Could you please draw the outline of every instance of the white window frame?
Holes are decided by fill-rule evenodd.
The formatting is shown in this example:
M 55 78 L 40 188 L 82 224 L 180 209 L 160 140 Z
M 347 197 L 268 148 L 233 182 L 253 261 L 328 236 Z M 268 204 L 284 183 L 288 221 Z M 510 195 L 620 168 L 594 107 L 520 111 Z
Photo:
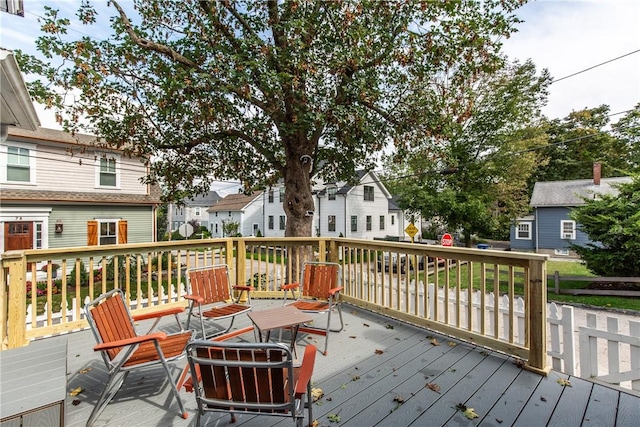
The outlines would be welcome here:
M 335 187 L 329 187 L 328 186 L 327 191 L 328 200 L 336 200 L 337 188 Z
M 354 215 L 350 217 L 350 228 L 351 232 L 357 232 L 358 230 L 358 217 Z
M 199 207 L 194 207 L 194 216 L 199 216 L 197 217 L 201 216 L 201 208 Z
M 576 225 L 575 221 L 571 220 L 562 220 L 560 223 L 560 238 L 564 240 L 576 240 Z
M 274 217 L 273 215 L 269 215 L 268 218 L 268 228 L 269 230 L 273 230 L 274 228 Z
M 112 153 L 97 153 L 95 163 L 96 167 L 95 186 L 96 188 L 107 189 L 120 189 L 121 183 L 120 175 L 121 165 L 121 159 L 120 155 Z M 100 177 L 102 172 L 101 169 L 103 159 L 108 161 L 113 160 L 114 162 L 115 186 L 105 185 L 101 185 Z
M 375 190 L 374 186 L 369 186 L 365 185 L 363 188 L 364 196 L 364 201 L 374 201 L 375 199 Z
M 285 188 L 284 186 L 279 188 L 279 202 L 284 202 L 285 196 Z
M 271 188 L 268 192 L 268 203 L 274 203 L 274 190 L 272 189 Z
M 381 230 L 385 230 L 385 217 L 384 215 L 380 215 L 379 218 L 379 229 Z
M 366 218 L 366 231 L 372 231 L 372 226 L 373 220 L 371 215 L 367 215 Z
M 36 168 L 37 146 L 34 144 L 28 144 L 10 141 L 12 142 L 1 145 L 0 158 L 0 162 L 2 171 L 1 182 L 6 183 L 29 185 L 36 185 Z M 28 167 L 29 171 L 29 181 L 17 181 L 8 179 L 8 168 L 9 152 L 8 154 L 9 147 L 17 148 L 23 150 L 28 150 L 27 158 L 29 163 Z
M 110 244 L 118 244 L 118 225 L 119 219 L 95 219 L 98 223 L 98 245 L 100 246 Z M 109 234 L 105 235 L 102 234 L 102 224 L 108 224 L 112 222 L 115 226 L 114 234 L 112 235 Z M 104 238 L 115 239 L 114 243 L 103 243 L 102 240 Z
M 281 230 L 285 230 L 286 228 L 286 216 L 284 215 L 280 215 L 279 218 L 279 229 Z
M 523 221 L 516 223 L 515 230 L 515 238 L 518 240 L 532 240 L 532 222 L 528 221 Z M 520 228 L 526 228 L 526 231 Z M 526 232 L 526 237 L 524 234 Z
M 328 231 L 331 232 L 335 232 L 336 230 L 336 215 L 328 215 L 327 219 L 328 223 Z

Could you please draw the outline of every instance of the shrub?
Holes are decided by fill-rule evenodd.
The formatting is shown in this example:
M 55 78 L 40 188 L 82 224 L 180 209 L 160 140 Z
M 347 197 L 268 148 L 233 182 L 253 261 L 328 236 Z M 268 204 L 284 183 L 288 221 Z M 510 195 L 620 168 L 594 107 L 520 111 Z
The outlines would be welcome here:
M 78 263 L 74 263 L 74 266 L 69 275 L 68 284 L 73 286 L 78 285 L 88 284 L 89 279 L 89 275 L 82 260 Z M 79 267 L 79 283 L 77 283 L 78 274 L 77 267 Z

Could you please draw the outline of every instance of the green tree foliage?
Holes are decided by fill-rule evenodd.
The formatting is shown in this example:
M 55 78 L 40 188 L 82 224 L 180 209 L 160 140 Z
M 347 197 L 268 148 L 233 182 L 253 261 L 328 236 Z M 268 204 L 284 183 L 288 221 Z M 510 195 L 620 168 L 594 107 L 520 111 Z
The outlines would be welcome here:
M 601 173 L 603 177 L 626 176 L 630 168 L 630 150 L 624 140 L 614 137 L 606 128 L 610 122 L 609 115 L 610 108 L 606 105 L 602 105 L 596 108 L 573 111 L 565 119 L 556 119 L 548 122 L 546 131 L 549 136 L 549 146 L 543 151 L 547 159 L 547 164 L 540 167 L 528 182 L 531 190 L 536 181 L 547 181 L 585 179 L 593 178 L 593 162 L 600 162 L 602 166 Z
M 502 238 L 501 232 L 508 231 L 509 221 L 528 210 L 527 179 L 540 163 L 539 155 L 532 148 L 543 146 L 546 140 L 543 130 L 535 125 L 540 118 L 540 108 L 545 104 L 550 77 L 545 70 L 538 76 L 533 62 L 528 61 L 523 64 L 513 63 L 494 74 L 484 75 L 475 89 L 459 96 L 467 102 L 467 108 L 460 111 L 444 110 L 438 120 L 445 133 L 438 137 L 433 135 L 418 149 L 406 153 L 404 161 L 392 168 L 396 176 L 403 176 L 409 179 L 398 179 L 390 185 L 394 194 L 400 195 L 400 207 L 419 213 L 425 218 L 438 218 L 449 231 L 463 230 L 465 245 L 470 246 L 472 234 Z
M 628 158 L 632 172 L 640 172 L 640 102 L 636 106 L 617 122 L 611 126 L 612 130 L 614 136 L 624 143 L 629 154 Z
M 592 242 L 584 246 L 573 245 L 572 247 L 579 255 L 589 270 L 598 275 L 605 276 L 640 277 L 640 261 L 638 257 L 640 250 L 640 177 L 636 176 L 631 183 L 619 185 L 619 192 L 618 196 L 606 195 L 596 199 L 585 198 L 585 204 L 575 208 L 570 216 L 579 224 L 579 228 L 587 234 Z
M 514 32 L 518 20 L 513 13 L 523 0 L 401 1 L 356 0 L 350 1 L 198 1 L 138 0 L 126 3 L 110 0 L 112 17 L 98 15 L 87 0 L 77 12 L 80 22 L 87 25 L 110 20 L 113 34 L 100 40 L 66 31 L 71 22 L 50 8 L 42 20 L 44 33 L 37 46 L 46 57 L 45 61 L 17 54 L 22 69 L 46 77 L 29 85 L 34 97 L 59 109 L 61 122 L 71 131 L 85 130 L 100 136 L 102 143 L 151 158 L 149 182 L 161 181 L 172 201 L 208 192 L 210 179 L 241 179 L 246 190 L 272 184 L 282 177 L 286 190 L 283 206 L 287 215 L 286 236 L 311 236 L 312 218 L 304 214 L 313 209 L 310 179 L 315 173 L 328 180 L 353 178 L 356 168 L 372 168 L 381 149 L 390 141 L 401 147 L 416 145 L 428 135 L 447 133 L 436 121 L 442 108 L 456 111 L 467 108 L 453 96 L 441 97 L 446 88 L 473 87 L 479 75 L 501 67 L 500 40 Z M 75 97 L 65 105 L 63 96 L 52 87 Z M 82 34 L 92 34 L 91 28 L 82 28 Z

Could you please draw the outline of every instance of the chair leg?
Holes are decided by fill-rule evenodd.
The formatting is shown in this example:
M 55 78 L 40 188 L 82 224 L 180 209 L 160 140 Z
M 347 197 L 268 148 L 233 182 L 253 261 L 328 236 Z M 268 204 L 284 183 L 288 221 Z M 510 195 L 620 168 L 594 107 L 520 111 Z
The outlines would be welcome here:
M 129 373 L 128 371 L 120 372 L 118 370 L 109 373 L 109 379 L 102 392 L 86 424 L 87 427 L 91 427 L 95 421 L 101 414 L 120 389 L 127 377 Z M 119 374 L 121 374 L 121 378 L 117 381 Z
M 156 349 L 158 355 L 160 359 L 164 369 L 167 375 L 167 379 L 170 383 L 173 394 L 178 403 L 181 412 L 181 416 L 184 420 L 188 417 L 188 413 L 186 411 L 182 401 L 180 397 L 179 392 L 176 386 L 176 382 L 173 381 L 169 367 L 161 348 L 159 343 L 156 339 L 154 342 Z

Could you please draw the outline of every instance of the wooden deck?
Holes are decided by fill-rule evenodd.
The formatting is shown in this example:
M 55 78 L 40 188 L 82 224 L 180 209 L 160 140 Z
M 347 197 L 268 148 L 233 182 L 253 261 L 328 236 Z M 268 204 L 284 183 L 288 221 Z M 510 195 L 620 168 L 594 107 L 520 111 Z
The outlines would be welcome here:
M 319 426 L 437 426 L 443 425 L 528 426 L 554 425 L 559 426 L 640 426 L 640 396 L 556 372 L 544 377 L 521 369 L 512 358 L 391 319 L 344 305 L 345 331 L 330 336 L 328 357 L 318 352 L 313 380 L 314 386 L 323 389 L 324 397 L 312 407 Z M 131 374 L 123 388 L 97 421 L 95 426 L 194 426 L 196 419 L 194 394 L 180 391 L 190 416 L 186 421 L 178 416 L 178 407 L 162 377 L 162 368 L 158 367 Z M 105 381 L 106 372 L 100 356 L 92 351 L 94 340 L 89 330 L 46 339 L 51 340 L 66 340 L 68 345 L 66 417 L 66 426 L 84 426 Z M 292 425 L 291 420 L 265 416 L 253 417 L 239 415 L 236 424 L 230 424 L 228 415 L 209 414 L 203 419 L 206 426 L 245 426 Z M 323 337 L 301 334 L 298 341 L 301 346 L 306 341 L 321 345 Z M 279 305 L 281 300 L 254 301 L 256 310 Z M 479 418 L 467 419 L 458 407 L 473 408 Z M 237 328 L 250 325 L 248 318 L 242 317 L 238 322 Z M 184 366 L 185 360 L 174 366 L 176 378 Z M 76 397 L 68 393 L 77 388 L 83 389 Z M 571 387 L 559 384 L 558 380 L 570 380 Z M 167 328 L 176 328 L 175 323 L 167 323 Z M 243 337 L 253 341 L 252 333 Z M 427 388 L 430 383 L 438 391 Z

